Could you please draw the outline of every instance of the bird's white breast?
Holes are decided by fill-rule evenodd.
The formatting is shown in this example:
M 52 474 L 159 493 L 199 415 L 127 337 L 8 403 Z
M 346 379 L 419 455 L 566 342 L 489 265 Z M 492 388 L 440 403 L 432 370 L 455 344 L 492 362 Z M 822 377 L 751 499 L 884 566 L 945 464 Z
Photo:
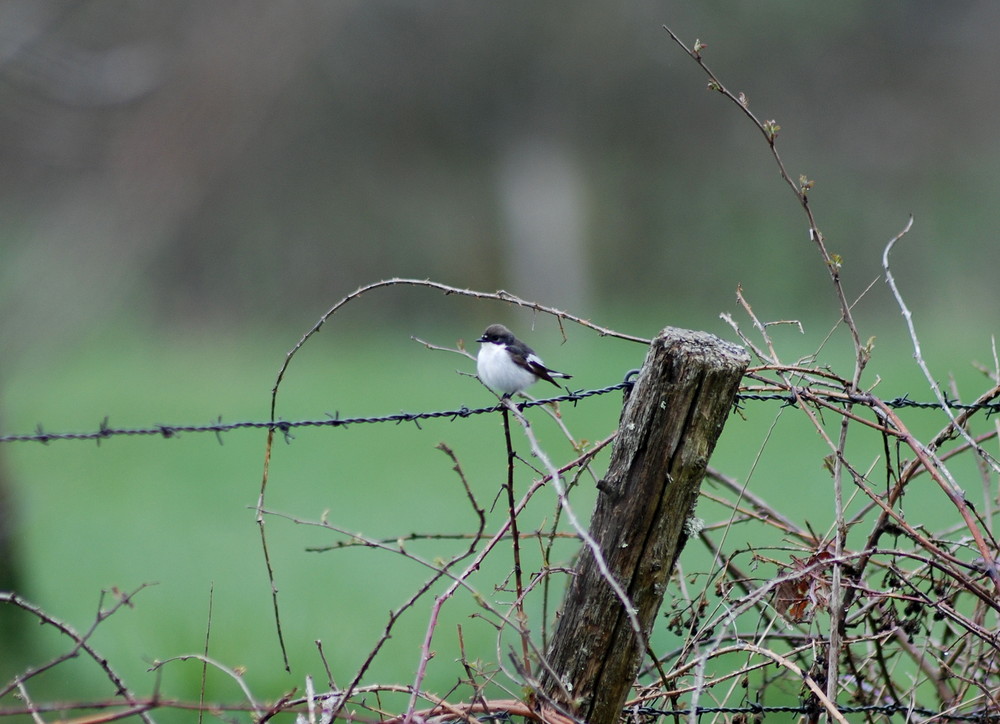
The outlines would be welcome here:
M 477 357 L 477 372 L 480 379 L 489 387 L 495 391 L 507 395 L 515 394 L 526 388 L 537 380 L 536 375 L 512 362 L 505 346 L 492 343 L 483 343 Z

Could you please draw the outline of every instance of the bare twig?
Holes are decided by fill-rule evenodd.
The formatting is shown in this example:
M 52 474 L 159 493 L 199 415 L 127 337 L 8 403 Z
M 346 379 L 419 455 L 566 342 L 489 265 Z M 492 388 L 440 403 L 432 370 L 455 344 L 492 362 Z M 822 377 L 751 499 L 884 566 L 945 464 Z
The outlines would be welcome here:
M 557 469 L 540 446 L 532 430 L 529 422 L 508 398 L 504 403 L 520 423 L 534 455 L 543 463 L 556 492 L 560 507 L 565 514 L 570 524 L 590 551 L 602 576 L 622 604 L 630 625 L 636 637 L 637 644 L 644 653 L 647 646 L 639 621 L 636 616 L 634 607 L 625 591 L 609 570 L 598 543 L 586 531 L 571 507 Z
M 38 606 L 27 601 L 16 593 L 10 592 L 0 592 L 0 603 L 8 603 L 34 616 L 40 623 L 53 627 L 71 640 L 73 644 L 67 652 L 38 667 L 32 668 L 17 676 L 7 685 L 0 688 L 0 699 L 30 679 L 84 653 L 100 668 L 114 687 L 116 695 L 122 697 L 130 706 L 130 710 L 148 724 L 153 724 L 147 712 L 150 707 L 140 703 L 106 659 L 93 648 L 89 641 L 99 625 L 124 606 L 132 606 L 132 600 L 138 593 L 146 588 L 147 584 L 143 585 L 129 593 L 116 590 L 112 591 L 115 599 L 111 606 L 105 610 L 103 603 L 106 592 L 102 592 L 97 614 L 89 629 L 82 634 L 66 623 L 50 615 Z
M 594 331 L 603 336 L 610 336 L 647 345 L 651 340 L 620 333 L 597 325 L 567 312 L 526 300 L 502 290 L 492 293 L 463 289 L 426 280 L 398 278 L 393 278 L 360 287 L 333 305 L 299 340 L 287 353 L 277 375 L 271 394 L 270 415 L 275 420 L 278 391 L 293 357 L 323 326 L 331 317 L 347 304 L 375 290 L 398 286 L 422 287 L 442 292 L 447 295 L 469 296 L 478 299 L 499 301 L 554 316 L 559 320 L 560 328 L 564 319 Z M 266 439 L 262 476 L 256 511 L 256 516 L 267 575 L 270 587 L 277 636 L 286 670 L 290 670 L 289 662 L 281 625 L 277 586 L 268 546 L 263 513 L 275 431 L 275 427 L 269 427 Z
M 984 449 L 978 446 L 961 424 L 959 424 L 948 403 L 946 398 L 939 385 L 930 371 L 922 355 L 921 346 L 913 321 L 913 316 L 903 299 L 889 265 L 889 255 L 895 245 L 912 227 L 913 217 L 911 216 L 902 231 L 889 241 L 883 251 L 882 262 L 887 282 L 905 320 L 914 351 L 914 357 L 932 392 L 939 402 L 942 410 L 949 418 L 956 433 L 963 437 L 970 446 L 991 468 L 996 473 L 1000 473 L 1000 463 Z
M 251 692 L 243 676 L 236 671 L 209 657 L 199 654 L 186 654 L 154 662 L 150 667 L 150 671 L 155 671 L 172 662 L 182 662 L 191 660 L 199 661 L 216 669 L 225 674 L 237 684 L 257 718 L 263 716 L 264 711 Z
M 515 614 L 518 621 L 522 647 L 522 665 L 525 671 L 531 673 L 531 663 L 529 655 L 529 636 L 527 628 L 527 621 L 523 605 L 524 589 L 522 579 L 522 572 L 520 552 L 520 540 L 517 525 L 517 518 L 515 509 L 514 478 L 515 451 L 511 440 L 508 407 L 503 409 L 503 421 L 507 460 L 507 478 L 505 486 L 507 494 L 510 529 L 512 542 L 513 562 L 513 571 L 516 595 Z

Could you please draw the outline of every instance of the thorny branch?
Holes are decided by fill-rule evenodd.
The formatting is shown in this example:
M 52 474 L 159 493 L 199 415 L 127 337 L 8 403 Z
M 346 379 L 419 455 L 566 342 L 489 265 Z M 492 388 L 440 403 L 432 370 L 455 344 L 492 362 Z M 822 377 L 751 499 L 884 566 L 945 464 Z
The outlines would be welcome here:
M 155 707 L 155 703 L 141 703 L 127 686 L 108 661 L 93 648 L 89 640 L 101 624 L 123 607 L 133 605 L 132 599 L 147 586 L 143 585 L 129 593 L 116 590 L 110 592 L 115 599 L 110 607 L 104 608 L 106 592 L 102 592 L 97 614 L 89 630 L 82 634 L 77 632 L 73 627 L 49 614 L 40 607 L 26 600 L 15 593 L 0 592 L 0 603 L 9 604 L 34 616 L 40 624 L 51 626 L 70 639 L 72 646 L 64 653 L 39 666 L 30 669 L 14 677 L 10 683 L 0 688 L 0 700 L 16 688 L 24 696 L 24 685 L 31 679 L 76 657 L 82 652 L 98 666 L 114 687 L 116 695 L 121 697 L 129 706 L 129 715 L 136 715 L 149 724 L 153 723 L 147 712 Z
M 860 418 L 851 410 L 861 392 L 861 377 L 871 355 L 870 345 L 864 345 L 841 281 L 841 259 L 827 250 L 824 237 L 818 227 L 810 204 L 809 193 L 815 183 L 802 175 L 797 185 L 792 179 L 778 151 L 776 143 L 780 126 L 773 120 L 761 121 L 750 109 L 747 94 L 731 92 L 705 62 L 702 52 L 707 46 L 698 39 L 689 49 L 670 28 L 663 26 L 668 34 L 709 76 L 709 89 L 720 93 L 738 106 L 764 136 L 782 178 L 795 195 L 807 217 L 809 238 L 816 246 L 829 273 L 840 306 L 841 318 L 848 328 L 854 345 L 855 365 L 851 378 L 836 380 L 844 395 L 839 435 L 834 439 L 825 432 L 820 410 L 831 406 L 827 401 L 814 398 L 815 412 L 808 403 L 815 391 L 809 387 L 799 391 L 795 380 L 820 374 L 815 370 L 794 372 L 782 363 L 769 336 L 768 325 L 761 324 L 739 290 L 738 299 L 763 341 L 767 351 L 751 343 L 729 316 L 725 317 L 737 333 L 767 365 L 776 386 L 795 395 L 801 409 L 831 450 L 830 465 L 834 489 L 835 527 L 830 578 L 825 585 L 822 599 L 812 603 L 826 605 L 830 618 L 825 679 L 827 700 L 835 702 L 840 685 L 840 663 L 843 657 L 856 670 L 842 639 L 847 607 L 855 591 L 846 594 L 842 587 L 842 566 L 848 530 L 844 501 L 843 480 L 846 471 L 864 490 L 863 477 L 846 458 L 848 435 Z M 950 472 L 931 447 L 925 447 L 907 430 L 899 416 L 884 402 L 867 393 L 865 404 L 877 413 L 875 425 L 886 438 L 895 437 L 908 446 L 915 455 L 914 465 L 927 472 L 939 485 L 960 514 L 981 556 L 984 570 L 1000 594 L 1000 581 L 995 562 L 996 542 L 987 543 L 976 517 Z M 922 359 L 920 348 L 909 311 L 904 303 L 889 269 L 888 256 L 893 244 L 911 228 L 912 217 L 902 232 L 889 242 L 882 258 L 887 281 L 907 322 L 918 363 L 951 422 L 951 429 L 964 438 L 968 447 L 989 463 L 995 473 L 1000 471 L 995 461 L 956 419 Z M 868 539 L 872 547 L 877 540 L 886 516 L 892 512 L 891 502 L 883 511 L 879 524 Z M 919 534 L 916 539 L 926 546 L 931 543 Z M 901 491 L 904 480 L 898 479 L 897 489 Z
M 442 292 L 447 295 L 467 296 L 482 300 L 492 300 L 526 308 L 556 317 L 562 331 L 562 321 L 567 320 L 590 329 L 603 336 L 611 336 L 648 345 L 650 340 L 617 332 L 594 324 L 582 318 L 567 312 L 526 300 L 502 290 L 492 293 L 463 289 L 426 280 L 394 278 L 363 286 L 343 298 L 330 308 L 299 340 L 286 354 L 285 359 L 278 372 L 271 394 L 270 416 L 272 420 L 276 417 L 278 391 L 292 359 L 308 340 L 318 333 L 325 323 L 347 304 L 373 291 L 389 287 L 402 286 L 422 287 Z M 265 446 L 263 470 L 257 506 L 256 520 L 259 530 L 263 555 L 270 587 L 277 635 L 286 670 L 290 670 L 281 624 L 277 585 L 266 538 L 264 508 L 273 445 L 276 428 L 270 427 L 268 431 Z

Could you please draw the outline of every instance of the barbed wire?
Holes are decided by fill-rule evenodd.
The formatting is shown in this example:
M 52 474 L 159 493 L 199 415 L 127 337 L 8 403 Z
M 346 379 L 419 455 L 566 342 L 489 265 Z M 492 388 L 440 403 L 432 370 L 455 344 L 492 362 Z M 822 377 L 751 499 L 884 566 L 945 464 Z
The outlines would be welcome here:
M 795 393 L 738 393 L 737 402 L 748 401 L 781 401 L 788 405 L 795 405 L 801 398 Z M 945 405 L 950 409 L 968 411 L 986 411 L 987 417 L 993 414 L 1000 413 L 1000 402 L 964 403 L 945 396 Z M 942 409 L 942 404 L 937 401 L 922 401 L 910 399 L 909 395 L 903 395 L 883 402 L 887 406 L 895 409 L 908 408 L 931 409 Z M 828 395 L 811 392 L 811 396 L 825 399 L 832 402 L 851 403 L 864 405 L 870 403 L 872 398 L 866 395 Z
M 323 419 L 256 421 L 246 421 L 223 423 L 221 417 L 215 422 L 207 424 L 181 424 L 177 425 L 157 424 L 145 427 L 129 428 L 115 428 L 110 426 L 108 418 L 104 417 L 96 431 L 69 433 L 46 432 L 40 424 L 33 433 L 0 435 L 0 443 L 11 442 L 40 442 L 44 444 L 60 440 L 92 440 L 99 441 L 120 436 L 157 436 L 165 438 L 172 438 L 184 433 L 214 432 L 222 443 L 221 433 L 242 429 L 273 429 L 284 434 L 287 441 L 291 441 L 293 429 L 309 427 L 346 427 L 350 425 L 392 422 L 396 423 L 413 422 L 419 427 L 419 421 L 440 418 L 458 419 L 501 411 L 504 407 L 501 403 L 486 407 L 474 408 L 463 406 L 458 409 L 410 413 L 404 412 L 376 416 L 341 418 L 338 412 L 331 416 Z M 526 401 L 516 405 L 520 410 L 555 403 L 575 403 L 581 400 L 633 387 L 632 378 L 639 370 L 631 370 L 622 382 L 602 388 L 576 391 L 550 398 Z
M 476 409 L 465 406 L 450 410 L 415 412 L 402 412 L 384 415 L 342 418 L 338 412 L 326 418 L 319 419 L 223 422 L 221 416 L 214 422 L 203 424 L 156 424 L 144 427 L 119 428 L 111 426 L 107 416 L 100 422 L 97 430 L 82 432 L 47 432 L 39 423 L 34 432 L 0 435 L 0 443 L 25 442 L 39 442 L 45 444 L 55 441 L 72 440 L 90 440 L 98 442 L 115 437 L 138 436 L 153 436 L 167 439 L 176 437 L 183 433 L 215 433 L 221 445 L 222 433 L 245 429 L 273 429 L 284 434 L 287 443 L 294 439 L 292 431 L 299 428 L 318 427 L 344 427 L 360 424 L 397 423 L 412 422 L 419 427 L 420 421 L 443 418 L 452 420 L 502 411 L 504 405 L 497 404 Z M 563 395 L 517 403 L 520 410 L 557 403 L 575 403 L 588 398 L 632 388 L 638 369 L 628 371 L 622 382 L 601 388 L 570 391 Z M 736 397 L 736 407 L 747 401 L 780 402 L 789 406 L 798 404 L 801 398 L 795 393 L 763 393 L 741 392 Z M 1000 412 L 1000 402 L 966 403 L 946 398 L 944 403 L 951 409 L 967 411 L 985 411 L 988 416 Z M 941 403 L 914 400 L 905 395 L 884 402 L 888 407 L 896 408 L 941 409 Z M 863 396 L 828 395 L 811 393 L 812 397 L 820 397 L 835 403 L 847 403 L 864 404 L 871 401 Z

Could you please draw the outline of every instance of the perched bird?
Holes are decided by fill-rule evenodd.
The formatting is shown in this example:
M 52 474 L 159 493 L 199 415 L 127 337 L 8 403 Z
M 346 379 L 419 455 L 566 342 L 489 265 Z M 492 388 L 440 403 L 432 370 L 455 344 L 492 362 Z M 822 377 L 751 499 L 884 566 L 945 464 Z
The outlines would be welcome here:
M 493 390 L 507 397 L 522 391 L 539 379 L 546 380 L 559 388 L 559 384 L 552 378 L 570 379 L 570 375 L 548 369 L 533 350 L 514 336 L 509 329 L 500 324 L 493 324 L 488 327 L 477 341 L 482 344 L 477 357 L 477 371 L 480 380 Z

